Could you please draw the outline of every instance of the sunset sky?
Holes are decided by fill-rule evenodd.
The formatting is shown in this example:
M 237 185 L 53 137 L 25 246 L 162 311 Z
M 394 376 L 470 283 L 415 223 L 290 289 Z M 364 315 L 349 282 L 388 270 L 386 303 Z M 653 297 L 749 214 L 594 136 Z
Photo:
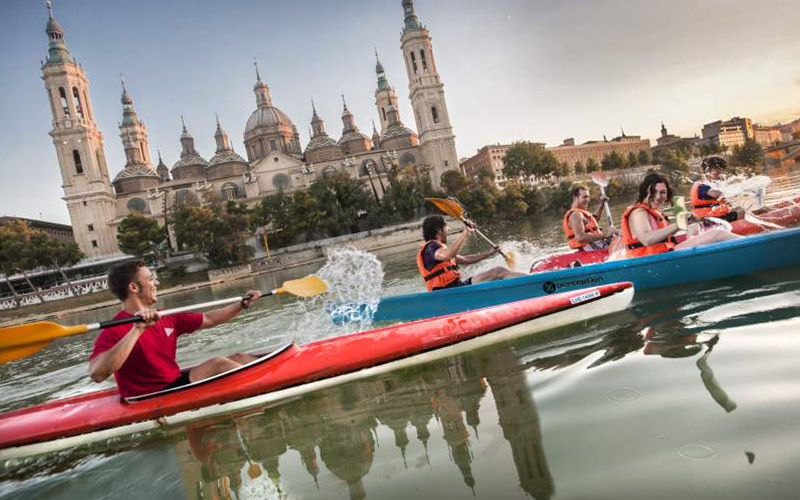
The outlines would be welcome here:
M 661 0 L 493 0 L 416 0 L 416 13 L 431 33 L 460 157 L 468 157 L 484 144 L 529 140 L 555 145 L 570 136 L 578 143 L 626 133 L 656 140 L 662 119 L 671 133 L 684 136 L 698 134 L 704 123 L 739 115 L 767 125 L 800 118 L 800 11 L 795 0 Z M 208 159 L 214 152 L 215 111 L 238 153 L 244 155 L 242 135 L 246 120 L 255 107 L 253 59 L 258 61 L 263 79 L 269 84 L 274 104 L 288 114 L 300 131 L 302 147 L 307 143 L 312 97 L 331 137 L 341 136 L 341 92 L 362 131 L 370 135 L 377 115 L 374 104 L 376 47 L 400 102 L 400 116 L 407 126 L 416 129 L 408 98 L 408 83 L 399 46 L 404 14 L 399 0 L 329 0 L 289 2 L 245 0 L 139 0 L 135 1 L 54 0 L 55 15 L 63 27 L 69 52 L 84 66 L 90 80 L 93 109 L 104 139 L 111 178 L 124 167 L 124 155 L 117 125 L 121 118 L 119 75 L 123 72 L 137 111 L 148 128 L 152 157 L 158 148 L 170 168 L 179 156 L 180 115 L 184 116 L 201 155 Z M 69 223 L 55 151 L 50 136 L 50 111 L 40 74 L 40 62 L 47 54 L 45 1 L 4 0 L 0 20 L 0 151 L 0 214 Z

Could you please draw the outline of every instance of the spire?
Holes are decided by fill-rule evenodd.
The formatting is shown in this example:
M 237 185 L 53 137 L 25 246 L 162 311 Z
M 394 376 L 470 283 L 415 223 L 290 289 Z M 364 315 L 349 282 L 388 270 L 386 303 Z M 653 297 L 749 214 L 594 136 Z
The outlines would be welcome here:
M 343 116 L 347 114 L 351 114 L 348 109 L 347 106 L 344 93 L 341 94 L 341 95 L 343 103 Z
M 621 132 L 621 136 L 624 137 L 626 137 L 623 127 L 621 126 L 620 128 Z
M 216 152 L 228 151 L 232 150 L 230 143 L 229 138 L 227 134 L 221 127 L 218 115 L 215 112 L 217 126 L 215 136 L 216 143 L 217 147 Z
M 661 131 L 662 137 L 666 137 L 668 134 L 667 130 L 662 120 L 661 125 Z
M 402 3 L 405 15 L 404 22 L 405 23 L 404 30 L 405 31 L 420 29 L 421 25 L 417 16 L 414 10 L 413 1 L 411 0 L 403 0 Z
M 313 99 L 311 99 L 312 111 L 312 122 L 317 121 L 321 121 L 321 119 L 319 117 L 315 108 L 315 104 Z
M 376 70 L 378 87 L 378 91 L 391 89 L 386 78 L 384 69 L 379 59 L 378 55 L 377 50 L 375 50 L 376 60 Z
M 47 1 L 46 5 L 49 12 L 49 18 L 46 27 L 46 31 L 49 41 L 49 46 L 47 62 L 50 63 L 73 62 L 66 47 L 63 29 L 60 24 L 55 18 L 54 15 L 52 2 Z
M 255 68 L 256 72 L 257 80 L 254 86 L 254 92 L 256 96 L 257 107 L 261 108 L 266 107 L 273 107 L 269 91 L 269 87 L 261 79 L 259 70 L 256 61 L 254 61 Z
M 344 94 L 342 92 L 343 110 L 342 114 L 343 130 L 343 135 L 349 132 L 358 131 L 357 127 L 355 125 L 352 113 L 349 110 L 347 106 Z
M 182 154 L 196 154 L 194 147 L 194 140 L 192 135 L 188 132 L 183 115 L 181 115 L 182 129 L 182 133 L 180 137 L 180 141 L 182 145 Z
M 381 137 L 376 128 L 375 123 L 373 118 L 372 123 L 373 131 L 372 135 L 373 147 L 377 149 L 380 145 L 380 143 Z

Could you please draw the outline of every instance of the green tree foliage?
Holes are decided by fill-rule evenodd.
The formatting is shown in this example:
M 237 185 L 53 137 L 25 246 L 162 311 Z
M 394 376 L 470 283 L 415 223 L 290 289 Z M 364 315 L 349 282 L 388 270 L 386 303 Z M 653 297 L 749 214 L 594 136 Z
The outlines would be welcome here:
M 469 179 L 459 171 L 455 170 L 450 170 L 442 173 L 442 186 L 448 194 L 455 195 L 466 189 L 469 184 Z
M 752 172 L 755 168 L 757 166 L 761 164 L 763 157 L 763 148 L 754 140 L 748 138 L 742 146 L 734 146 L 733 151 L 733 158 L 737 164 Z
M 700 146 L 700 154 L 703 156 L 708 156 L 722 153 L 723 149 L 720 144 L 714 141 L 709 141 Z
M 542 178 L 557 172 L 558 163 L 554 155 L 548 151 L 541 145 L 528 142 L 516 142 L 507 151 L 503 161 L 504 165 L 503 170 L 503 174 L 509 179 L 518 179 L 532 176 L 537 179 Z
M 633 167 L 638 165 L 638 156 L 632 151 L 628 153 L 627 162 L 627 166 L 629 167 Z
M 361 214 L 365 214 L 378 209 L 377 201 L 366 191 L 363 180 L 357 180 L 344 173 L 338 173 L 333 175 L 322 177 L 313 182 L 308 191 L 309 195 L 314 198 L 319 206 L 324 207 L 325 217 L 322 223 L 322 230 L 325 235 L 332 237 L 360 231 L 359 218 Z
M 158 222 L 154 219 L 138 213 L 131 213 L 122 220 L 117 229 L 117 240 L 120 250 L 125 253 L 143 259 L 149 256 L 157 260 L 161 260 L 166 238 L 166 229 L 158 226 Z
M 64 267 L 68 267 L 76 264 L 85 257 L 75 242 L 64 243 L 53 238 L 48 237 L 45 233 L 36 231 L 30 238 L 30 245 L 34 260 L 38 266 L 56 269 L 60 274 L 63 280 L 76 296 L 77 291 L 64 271 Z
M 623 168 L 625 165 L 625 160 L 621 154 L 615 150 L 610 153 L 605 155 L 604 156 L 601 162 L 602 170 L 607 171 L 619 169 Z
M 196 207 L 183 205 L 178 207 L 173 214 L 172 220 L 178 241 L 200 252 L 209 262 L 212 267 L 220 267 L 237 264 L 245 263 L 253 252 L 253 248 L 247 245 L 247 240 L 252 234 L 252 213 L 246 206 L 229 201 L 223 205 L 219 200 L 211 200 L 207 205 Z
M 594 158 L 590 158 L 587 162 L 586 167 L 586 172 L 589 173 L 597 171 L 601 168 L 600 167 Z
M 13 294 L 18 306 L 19 304 L 17 295 L 10 280 L 10 276 L 16 273 L 22 273 L 29 287 L 36 295 L 40 302 L 44 302 L 43 298 L 28 276 L 28 271 L 35 269 L 40 266 L 37 256 L 38 249 L 36 245 L 31 243 L 32 238 L 37 237 L 34 242 L 41 241 L 40 232 L 32 229 L 27 222 L 19 219 L 15 219 L 3 223 L 0 227 L 0 269 L 5 274 L 7 283 Z
M 586 172 L 586 168 L 582 162 L 581 161 L 577 161 L 574 166 L 574 171 L 576 175 L 585 174 Z
M 638 154 L 638 164 L 641 165 L 649 165 L 651 162 L 651 157 L 648 151 L 644 150 L 640 150 Z
M 659 150 L 652 160 L 661 165 L 661 170 L 672 178 L 675 182 L 684 182 L 691 169 L 689 165 L 686 161 L 681 152 L 670 148 L 664 148 Z

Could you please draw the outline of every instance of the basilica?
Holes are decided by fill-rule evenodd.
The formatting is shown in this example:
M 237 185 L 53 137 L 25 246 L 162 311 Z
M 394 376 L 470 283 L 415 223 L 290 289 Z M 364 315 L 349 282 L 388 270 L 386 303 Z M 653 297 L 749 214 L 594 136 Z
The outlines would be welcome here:
M 117 224 L 130 213 L 143 213 L 165 223 L 170 209 L 179 203 L 200 204 L 206 193 L 215 193 L 219 198 L 251 204 L 270 194 L 307 188 L 316 178 L 337 172 L 361 179 L 376 197 L 382 196 L 391 166 L 404 169 L 410 166 L 429 175 L 436 188 L 443 172 L 459 168 L 454 136 L 428 30 L 417 18 L 412 0 L 403 0 L 404 24 L 401 36 L 401 46 L 409 83 L 409 91 L 417 132 L 407 127 L 399 114 L 396 94 L 376 53 L 376 87 L 374 98 L 381 129 L 373 122 L 371 136 L 361 132 L 342 95 L 342 135 L 337 139 L 328 135 L 323 122 L 311 101 L 311 139 L 303 148 L 295 123 L 274 104 L 268 84 L 262 80 L 256 65 L 254 86 L 255 108 L 247 120 L 243 140 L 245 159 L 236 151 L 218 118 L 215 134 L 216 150 L 208 160 L 195 149 L 194 139 L 182 117 L 181 154 L 170 168 L 158 153 L 156 165 L 151 157 L 147 129 L 135 110 L 134 101 L 122 81 L 120 136 L 125 152 L 126 165 L 111 179 L 103 147 L 103 136 L 94 119 L 88 81 L 83 68 L 72 57 L 66 46 L 63 29 L 54 16 L 52 6 L 48 1 L 49 17 L 46 30 L 49 40 L 48 56 L 41 69 L 53 118 L 51 134 L 56 149 L 75 240 L 89 259 L 102 259 L 120 255 L 116 240 Z

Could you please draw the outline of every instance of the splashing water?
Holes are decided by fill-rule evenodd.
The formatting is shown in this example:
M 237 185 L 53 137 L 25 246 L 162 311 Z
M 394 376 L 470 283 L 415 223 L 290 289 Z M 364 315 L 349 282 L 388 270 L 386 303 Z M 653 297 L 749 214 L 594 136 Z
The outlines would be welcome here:
M 316 274 L 328 284 L 328 292 L 319 297 L 299 303 L 305 314 L 291 327 L 297 333 L 296 338 L 310 341 L 331 336 L 369 329 L 383 292 L 383 265 L 375 256 L 367 252 L 348 247 L 331 249 L 326 263 Z

